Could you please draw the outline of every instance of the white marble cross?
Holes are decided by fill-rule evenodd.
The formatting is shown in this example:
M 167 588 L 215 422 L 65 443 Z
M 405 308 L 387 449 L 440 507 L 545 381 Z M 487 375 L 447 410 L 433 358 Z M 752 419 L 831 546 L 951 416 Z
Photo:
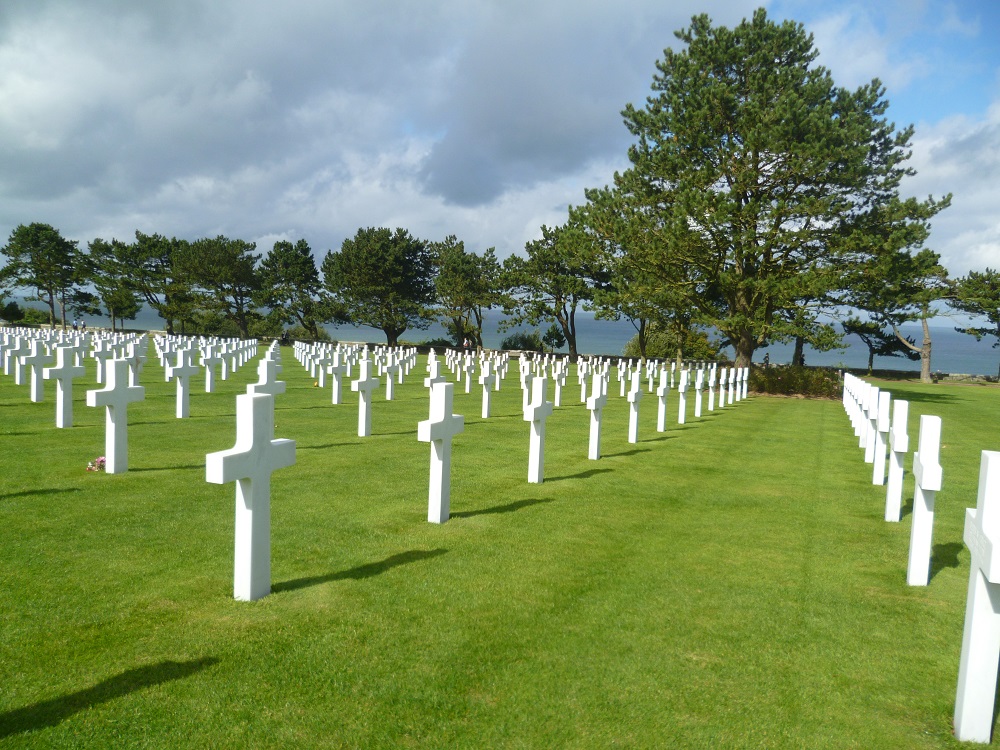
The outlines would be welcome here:
M 223 358 L 218 355 L 214 345 L 207 345 L 200 359 L 200 364 L 205 367 L 205 392 L 210 393 L 214 392 L 214 367 L 224 362 Z
M 333 352 L 332 357 L 331 364 L 326 368 L 331 377 L 331 390 L 332 388 L 331 401 L 332 404 L 340 404 L 342 400 L 342 384 L 346 369 L 346 365 L 342 361 L 342 352 L 338 349 Z
M 890 416 L 891 393 L 882 389 L 879 394 L 876 410 L 876 427 L 873 454 L 873 465 L 872 484 L 880 486 L 885 482 L 887 441 L 891 423 Z
M 200 368 L 193 363 L 193 353 L 191 349 L 181 349 L 176 352 L 176 364 L 166 366 L 166 374 L 168 379 L 176 379 L 177 384 L 176 393 L 176 405 L 175 414 L 176 418 L 189 418 L 190 384 L 191 378 L 199 372 Z
M 658 399 L 657 420 L 657 432 L 664 432 L 666 428 L 666 414 L 667 400 L 670 390 L 668 378 L 668 372 L 665 366 L 660 370 L 659 381 L 656 390 L 656 394 Z
M 329 349 L 325 346 L 321 345 L 320 349 L 314 358 L 313 363 L 316 369 L 317 386 L 321 389 L 326 387 L 326 376 L 329 371 L 329 367 L 332 362 L 332 358 Z
M 590 425 L 588 455 L 588 459 L 597 461 L 600 457 L 601 428 L 603 409 L 607 402 L 607 380 L 595 371 L 593 378 L 591 395 L 587 402 L 587 407 L 590 411 Z
M 359 393 L 359 410 L 358 437 L 366 437 L 371 435 L 371 420 L 372 398 L 373 391 L 379 387 L 380 381 L 372 375 L 372 361 L 366 358 L 360 361 L 359 379 L 351 382 L 351 390 Z
M 231 449 L 206 455 L 206 480 L 210 483 L 221 484 L 236 481 L 235 550 L 234 561 L 234 598 L 243 601 L 255 600 L 270 594 L 270 476 L 275 470 L 295 464 L 295 440 L 274 439 L 274 396 L 269 394 L 243 394 L 236 397 L 237 412 L 236 445 Z
M 629 405 L 628 443 L 637 443 L 638 437 L 639 405 L 643 396 L 642 385 L 642 371 L 640 366 L 632 373 L 629 391 L 627 397 Z
M 941 488 L 942 474 L 939 458 L 941 419 L 935 416 L 922 415 L 920 419 L 918 449 L 913 458 L 913 472 L 915 480 L 910 546 L 907 573 L 907 583 L 912 586 L 922 586 L 928 584 L 934 513 L 935 494 Z
M 488 359 L 483 361 L 479 378 L 479 383 L 483 388 L 481 415 L 483 419 L 489 418 L 491 413 L 491 399 L 494 381 L 494 374 L 492 368 L 492 362 Z
M 29 353 L 20 357 L 21 364 L 30 370 L 30 402 L 42 402 L 44 395 L 44 388 L 43 368 L 53 362 L 52 356 L 48 354 L 45 343 L 38 339 L 31 340 Z
M 465 380 L 465 393 L 471 393 L 472 379 L 475 373 L 475 361 L 471 353 L 467 353 L 462 364 L 462 368 Z
M 700 418 L 702 414 L 702 391 L 704 383 L 704 370 L 699 368 L 696 372 L 695 385 L 695 389 L 696 393 L 694 415 L 696 418 Z
M 688 382 L 689 370 L 685 369 L 680 372 L 678 387 L 678 424 L 685 424 L 686 416 L 686 391 L 688 387 Z
M 990 743 L 1000 655 L 1000 452 L 982 451 L 977 506 L 966 510 L 964 541 L 972 554 L 954 717 L 955 736 L 962 741 Z
M 440 370 L 441 364 L 439 360 L 435 359 L 430 359 L 428 362 L 428 377 L 424 379 L 424 386 L 432 391 L 434 384 L 447 382 L 447 379 L 442 375 Z
M 865 417 L 867 421 L 865 428 L 866 432 L 865 445 L 865 462 L 869 464 L 873 463 L 875 452 L 877 433 L 877 424 L 880 389 L 872 385 L 865 406 Z
M 278 361 L 264 357 L 258 364 L 258 382 L 248 386 L 247 392 L 250 394 L 264 394 L 277 395 L 285 393 L 286 389 L 286 385 L 285 381 L 277 380 L 278 373 L 283 369 Z
M 581 390 L 581 403 L 585 403 L 587 400 L 587 376 L 590 370 L 590 363 L 583 359 L 579 359 L 577 369 L 578 380 Z
M 562 390 L 565 385 L 567 377 L 567 366 L 565 360 L 556 360 L 552 366 L 552 373 L 554 384 L 554 396 L 553 403 L 556 408 L 561 407 L 561 402 Z
M 726 404 L 725 396 L 726 392 L 726 386 L 728 374 L 728 368 L 723 367 L 719 369 L 719 388 L 718 405 L 720 409 L 724 408 Z
M 114 357 L 114 351 L 111 342 L 105 339 L 97 339 L 94 343 L 92 355 L 96 363 L 96 378 L 98 383 L 106 383 L 106 370 L 107 362 Z
M 708 411 L 714 411 L 715 401 L 715 397 L 716 369 L 713 364 L 708 373 L 707 385 L 708 389 Z
M 856 433 L 859 439 L 859 448 L 867 450 L 867 443 L 869 430 L 868 413 L 868 405 L 871 395 L 871 391 L 875 387 L 863 380 L 861 386 L 859 408 L 857 419 Z
M 441 524 L 448 520 L 450 513 L 450 482 L 452 437 L 464 431 L 464 416 L 453 414 L 454 383 L 438 382 L 432 386 L 431 390 L 429 419 L 418 423 L 418 441 L 431 443 L 429 491 L 428 500 L 428 522 Z
M 129 386 L 130 366 L 126 359 L 114 359 L 107 362 L 105 370 L 106 387 L 98 390 L 89 390 L 86 394 L 86 404 L 91 407 L 104 406 L 106 411 L 105 460 L 105 471 L 110 474 L 125 473 L 128 467 L 127 404 L 144 400 L 145 392 L 143 386 Z
M 533 377 L 529 374 L 527 378 L 531 387 L 531 400 L 523 409 L 523 419 L 531 423 L 529 454 L 528 483 L 542 483 L 544 476 L 544 444 L 547 418 L 553 413 L 553 403 L 546 400 L 547 382 L 546 377 Z
M 394 399 L 395 385 L 395 376 L 400 370 L 400 366 L 397 360 L 394 352 L 391 350 L 386 353 L 386 361 L 383 369 L 386 379 L 385 392 L 387 401 L 391 401 Z
M 908 402 L 903 400 L 895 400 L 893 404 L 889 438 L 889 469 L 886 498 L 885 520 L 889 522 L 900 522 L 901 508 L 904 468 L 904 459 L 908 450 L 907 422 L 908 418 Z
M 56 428 L 67 428 L 72 426 L 73 416 L 72 379 L 85 375 L 85 368 L 81 365 L 74 365 L 75 355 L 75 347 L 71 345 L 56 345 L 55 350 L 56 365 L 43 371 L 43 379 L 56 379 Z
M 529 404 L 531 395 L 532 381 L 536 376 L 529 372 L 521 372 L 520 377 L 522 392 L 522 410 L 526 410 Z

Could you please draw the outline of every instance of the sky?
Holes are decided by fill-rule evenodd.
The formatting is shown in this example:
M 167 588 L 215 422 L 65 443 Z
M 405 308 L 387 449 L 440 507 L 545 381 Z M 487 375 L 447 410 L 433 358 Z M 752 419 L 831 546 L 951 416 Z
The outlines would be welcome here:
M 700 0 L 283 0 L 172 0 L 168 4 L 127 0 L 3 0 L 0 10 L 0 244 L 19 223 L 46 222 L 83 246 L 96 237 L 131 240 L 136 230 L 188 239 L 220 235 L 252 241 L 265 254 L 277 240 L 307 240 L 319 260 L 364 226 L 402 227 L 431 242 L 454 234 L 475 252 L 494 246 L 500 259 L 523 251 L 525 243 L 566 220 L 568 206 L 584 202 L 584 188 L 605 186 L 627 163 L 630 136 L 619 114 L 627 103 L 644 104 L 658 59 L 694 14 L 705 12 L 718 24 L 733 26 L 763 4 L 771 18 L 803 23 L 838 85 L 854 88 L 877 77 L 886 85 L 890 120 L 915 126 L 910 164 L 918 173 L 904 182 L 903 193 L 923 198 L 953 193 L 953 205 L 935 218 L 929 242 L 953 276 L 1000 265 L 1000 44 L 1000 3 L 993 0 L 825 0 Z

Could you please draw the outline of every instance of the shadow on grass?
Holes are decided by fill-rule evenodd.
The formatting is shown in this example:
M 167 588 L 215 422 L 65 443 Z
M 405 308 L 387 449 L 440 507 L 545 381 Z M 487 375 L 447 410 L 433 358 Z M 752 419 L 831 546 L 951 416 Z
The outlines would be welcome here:
M 130 472 L 151 472 L 160 471 L 183 470 L 203 469 L 206 465 L 203 463 L 200 464 L 153 467 L 128 468 Z
M 933 544 L 932 548 L 931 561 L 929 575 L 929 581 L 933 579 L 937 574 L 946 568 L 955 568 L 959 567 L 959 562 L 958 555 L 964 548 L 964 544 L 955 542 Z
M 643 439 L 639 442 L 647 443 L 658 442 L 674 439 L 678 439 L 675 435 L 661 434 L 656 437 Z
M 561 481 L 571 479 L 580 479 L 585 478 L 599 474 L 614 471 L 610 468 L 596 468 L 583 471 L 576 474 L 568 475 L 557 477 L 546 478 L 545 481 L 550 482 Z M 617 455 L 624 455 L 622 454 L 614 454 Z
M 631 450 L 614 453 L 603 454 L 606 458 L 617 457 L 630 456 L 642 453 L 648 452 L 652 449 L 646 448 L 636 448 Z M 643 441 L 646 442 L 651 442 L 649 441 Z
M 81 488 L 72 488 L 44 489 L 34 489 L 0 495 L 0 501 L 21 497 L 41 495 L 45 495 L 63 493 L 80 492 Z
M 98 705 L 149 687 L 188 677 L 219 662 L 214 656 L 185 662 L 165 661 L 156 664 L 129 670 L 101 682 L 91 687 L 71 694 L 0 714 L 0 738 L 57 725 L 73 715 Z
M 472 511 L 454 512 L 450 514 L 453 517 L 464 518 L 492 514 L 500 514 L 513 512 L 523 508 L 539 504 L 554 502 L 554 499 L 526 499 L 504 505 Z
M 913 508 L 913 502 L 912 497 L 907 501 L 903 501 L 905 502 L 901 505 L 900 514 L 900 521 L 907 516 L 912 514 Z
M 447 549 L 436 549 L 434 550 L 413 550 L 397 554 L 380 561 L 363 565 L 350 569 L 319 576 L 314 576 L 276 583 L 272 585 L 272 593 L 295 590 L 334 581 L 347 579 L 360 580 L 378 575 L 396 567 L 414 562 L 439 556 L 446 553 Z
M 301 445 L 297 446 L 297 450 L 313 450 L 326 449 L 338 447 L 343 447 L 354 446 L 358 444 L 357 442 L 342 442 L 340 443 L 331 443 L 319 445 L 311 445 L 307 446 Z
M 909 402 L 932 403 L 951 403 L 959 400 L 959 397 L 945 393 L 908 392 L 899 400 L 905 400 Z

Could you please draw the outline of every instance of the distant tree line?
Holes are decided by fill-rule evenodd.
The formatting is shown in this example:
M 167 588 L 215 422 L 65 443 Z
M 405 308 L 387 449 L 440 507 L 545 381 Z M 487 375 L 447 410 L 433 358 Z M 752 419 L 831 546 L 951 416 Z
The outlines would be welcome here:
M 682 51 L 664 50 L 644 107 L 626 106 L 621 115 L 635 141 L 628 151 L 629 167 L 601 189 L 586 190 L 584 204 L 570 207 L 564 225 L 541 227 L 541 237 L 501 263 L 492 248 L 475 254 L 453 235 L 437 243 L 414 238 L 406 229 L 363 228 L 318 263 L 306 240 L 280 241 L 263 257 L 250 242 L 221 236 L 192 242 L 136 232 L 134 243 L 94 238 L 85 251 L 44 223 L 16 227 L 7 242 L 0 286 L 23 288 L 48 307 L 51 321 L 104 309 L 113 321 L 133 320 L 144 302 L 158 312 L 169 332 L 225 332 L 245 336 L 275 335 L 289 327 L 318 339 L 324 323 L 353 323 L 381 329 L 391 345 L 405 332 L 441 320 L 455 343 L 482 344 L 483 317 L 490 308 L 504 311 L 504 327 L 549 325 L 530 342 L 577 350 L 577 313 L 590 309 L 602 318 L 627 319 L 635 328 L 634 350 L 641 356 L 700 356 L 731 344 L 738 366 L 750 365 L 755 351 L 777 341 L 794 343 L 793 361 L 801 364 L 805 345 L 824 351 L 839 346 L 845 333 L 860 336 L 873 356 L 903 355 L 920 360 L 923 379 L 930 381 L 931 337 L 927 322 L 947 304 L 988 324 L 959 330 L 1000 340 L 1000 276 L 991 268 L 951 280 L 937 253 L 924 246 L 933 216 L 950 205 L 950 195 L 922 200 L 901 196 L 913 127 L 898 129 L 886 116 L 885 90 L 877 79 L 852 91 L 835 85 L 801 23 L 770 21 L 763 8 L 734 28 L 714 27 L 704 14 L 678 33 Z M 912 320 L 922 323 L 922 341 L 904 336 L 899 326 Z

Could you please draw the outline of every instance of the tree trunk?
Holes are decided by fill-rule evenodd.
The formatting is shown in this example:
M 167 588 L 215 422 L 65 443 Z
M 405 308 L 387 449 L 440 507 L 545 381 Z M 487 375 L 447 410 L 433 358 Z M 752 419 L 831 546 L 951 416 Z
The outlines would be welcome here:
M 570 362 L 576 362 L 578 357 L 575 324 L 575 310 L 571 310 L 568 317 L 564 318 L 556 314 L 556 320 L 562 328 L 567 342 Z
M 390 347 L 396 347 L 398 344 L 398 337 L 407 329 L 383 328 L 383 332 L 386 334 L 387 340 L 387 345 Z
M 804 365 L 804 338 L 800 336 L 795 336 L 795 342 L 791 364 L 794 366 Z
M 914 346 L 908 342 L 895 325 L 892 326 L 894 333 L 899 341 L 908 349 L 919 353 L 921 362 L 921 383 L 932 383 L 931 370 L 931 339 L 929 327 L 927 321 L 927 317 L 922 317 L 921 321 L 923 332 L 923 339 L 921 347 Z
M 874 350 L 871 346 L 869 348 L 868 367 L 867 372 L 870 377 L 873 371 Z
M 932 383 L 931 370 L 931 338 L 927 319 L 926 317 L 921 319 L 923 332 L 923 339 L 920 351 L 921 359 L 921 383 Z
M 752 361 L 752 357 L 756 347 L 756 342 L 750 330 L 743 330 L 739 332 L 734 345 L 736 355 L 734 364 L 737 368 L 750 366 Z

